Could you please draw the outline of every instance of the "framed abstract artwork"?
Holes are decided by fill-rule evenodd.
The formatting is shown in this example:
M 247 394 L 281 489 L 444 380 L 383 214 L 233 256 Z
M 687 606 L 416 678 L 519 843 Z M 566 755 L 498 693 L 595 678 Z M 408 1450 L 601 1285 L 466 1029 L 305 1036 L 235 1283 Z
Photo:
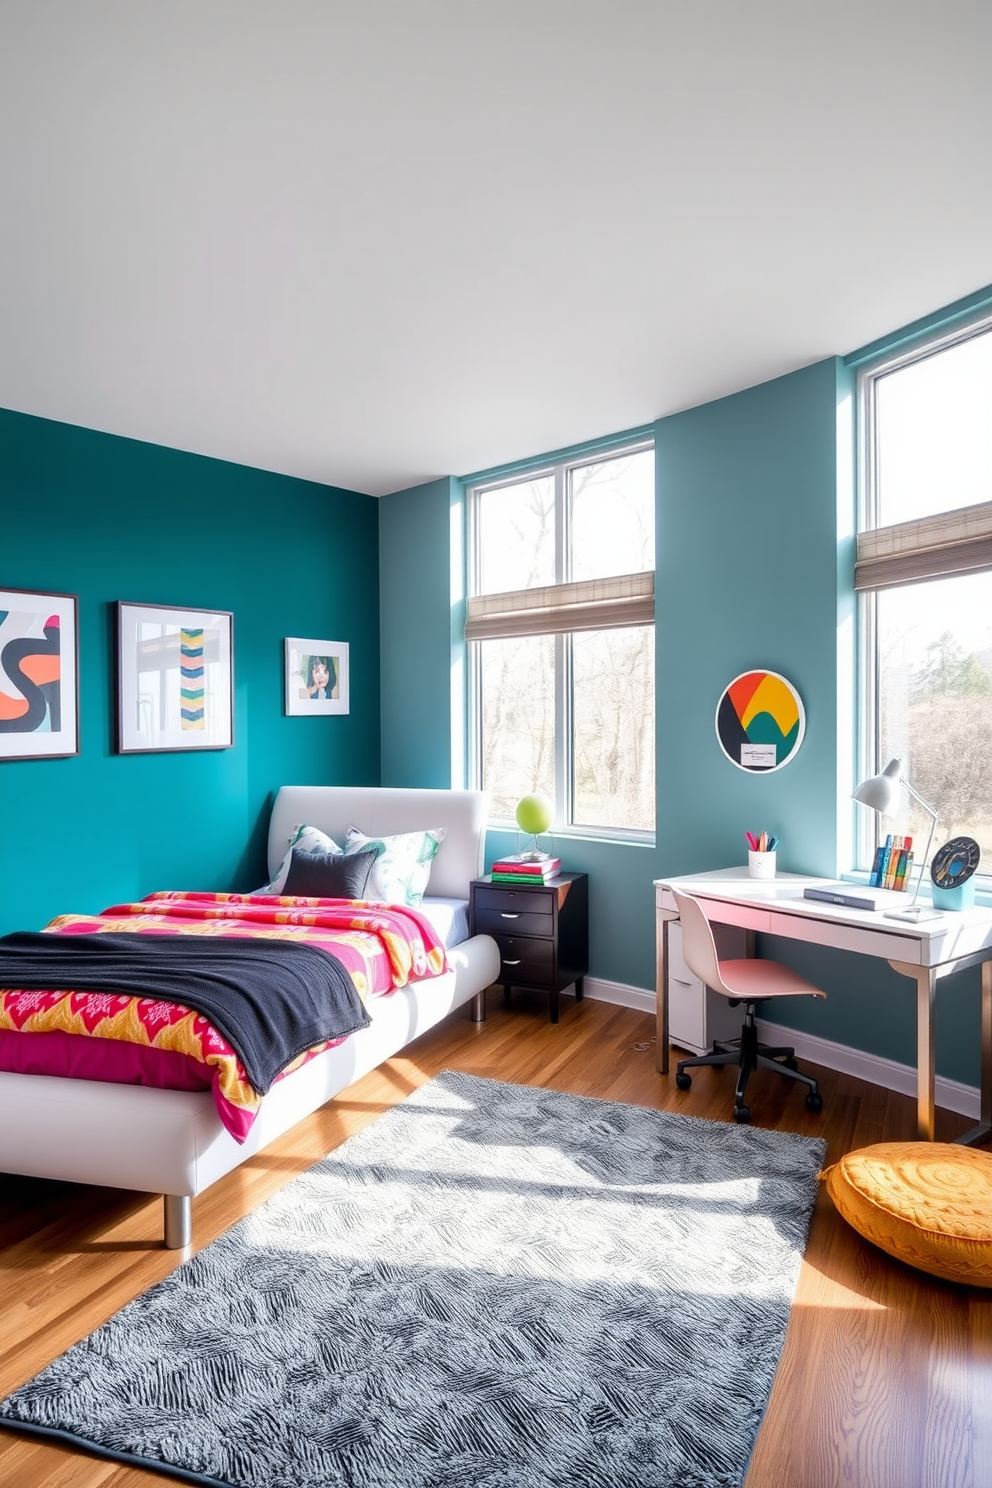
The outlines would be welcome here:
M 0 760 L 55 758 L 79 754 L 78 651 L 78 599 L 72 595 L 32 590 L 0 589 Z
M 777 673 L 760 669 L 738 675 L 727 687 L 718 702 L 715 721 L 717 738 L 723 752 L 732 764 L 745 771 L 767 773 L 780 769 L 794 757 L 803 740 L 806 723 L 804 706 L 798 691 L 786 678 Z
M 118 664 L 118 749 L 119 753 L 217 749 L 233 746 L 233 617 L 230 612 L 118 602 L 117 609 Z
M 315 716 L 349 713 L 349 644 L 344 642 L 294 638 L 286 638 L 285 643 L 285 711 L 286 715 Z

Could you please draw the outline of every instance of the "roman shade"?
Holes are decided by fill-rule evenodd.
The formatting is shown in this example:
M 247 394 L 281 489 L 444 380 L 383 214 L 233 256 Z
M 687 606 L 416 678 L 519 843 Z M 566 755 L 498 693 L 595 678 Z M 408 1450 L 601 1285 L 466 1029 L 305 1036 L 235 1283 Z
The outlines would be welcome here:
M 854 586 L 857 591 L 868 591 L 968 573 L 992 568 L 992 501 L 929 517 L 865 531 L 858 535 Z
M 519 636 L 648 625 L 654 623 L 654 572 L 637 573 L 471 597 L 467 600 L 466 641 L 475 641 Z

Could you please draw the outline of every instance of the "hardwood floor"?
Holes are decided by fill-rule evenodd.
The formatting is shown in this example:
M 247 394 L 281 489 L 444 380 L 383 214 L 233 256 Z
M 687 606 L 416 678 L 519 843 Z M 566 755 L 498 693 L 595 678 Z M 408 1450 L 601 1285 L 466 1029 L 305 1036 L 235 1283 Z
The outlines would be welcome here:
M 905 1268 L 868 1245 L 836 1215 L 827 1194 L 820 1192 L 785 1348 L 744 1488 L 987 1488 L 992 1482 L 992 1294 L 947 1284 Z M 203 1246 L 311 1163 L 445 1067 L 725 1121 L 732 1108 L 732 1079 L 727 1071 L 700 1070 L 685 1095 L 654 1069 L 653 1018 L 606 1004 L 563 998 L 560 1024 L 548 1023 L 546 1000 L 516 992 L 511 1010 L 492 992 L 488 1022 L 477 1026 L 458 1013 L 194 1201 L 194 1242 Z M 8 1392 L 179 1263 L 183 1254 L 162 1249 L 160 1198 L 5 1176 L 0 1199 L 1 1394 Z M 754 1124 L 825 1136 L 831 1162 L 845 1151 L 882 1139 L 914 1138 L 914 1102 L 852 1078 L 817 1069 L 826 1106 L 819 1117 L 807 1112 L 800 1091 L 772 1075 L 758 1073 L 752 1082 Z M 163 1477 L 3 1432 L 0 1436 L 0 1485 L 17 1488 L 159 1488 Z M 968 1123 L 941 1111 L 937 1137 L 948 1141 Z

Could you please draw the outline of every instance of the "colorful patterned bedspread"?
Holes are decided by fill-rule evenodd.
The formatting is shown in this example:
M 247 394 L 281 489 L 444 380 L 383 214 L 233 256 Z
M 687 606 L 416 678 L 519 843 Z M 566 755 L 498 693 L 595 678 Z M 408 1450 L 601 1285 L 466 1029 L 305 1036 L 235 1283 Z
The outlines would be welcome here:
M 0 1068 L 31 1073 L 70 1074 L 113 1082 L 154 1084 L 164 1088 L 211 1089 L 221 1121 L 237 1142 L 244 1142 L 262 1102 L 233 1050 L 206 1018 L 176 1002 L 74 990 L 29 991 L 0 990 Z M 346 967 L 363 1002 L 443 972 L 448 964 L 444 947 L 427 918 L 415 909 L 351 901 L 279 896 L 159 892 L 136 903 L 116 905 L 95 916 L 61 915 L 44 928 L 54 934 L 121 932 L 223 936 L 302 940 L 336 955 Z M 286 1067 L 279 1078 L 293 1071 L 340 1039 L 315 1046 Z

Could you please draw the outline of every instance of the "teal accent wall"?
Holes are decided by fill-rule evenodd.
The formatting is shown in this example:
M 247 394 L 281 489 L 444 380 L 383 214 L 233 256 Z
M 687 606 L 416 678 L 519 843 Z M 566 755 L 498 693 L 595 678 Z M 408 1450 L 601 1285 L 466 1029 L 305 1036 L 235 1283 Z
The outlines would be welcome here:
M 464 506 L 460 485 L 449 477 L 380 498 L 379 529 L 380 626 L 383 638 L 380 685 L 382 785 L 445 789 L 463 784 L 452 764 L 453 742 L 459 755 L 461 707 L 453 721 L 453 700 L 461 698 L 460 675 L 464 665 L 464 643 L 458 632 L 458 619 L 464 627 L 464 545 L 459 518 Z
M 250 889 L 264 881 L 267 820 L 272 796 L 281 783 L 378 783 L 379 775 L 378 502 L 367 496 L 0 410 L 0 488 L 3 492 L 0 585 L 79 595 L 81 754 L 68 759 L 0 762 L 0 930 L 37 929 L 63 911 L 93 912 L 161 888 Z M 119 756 L 115 752 L 115 603 L 120 600 L 232 610 L 234 616 L 235 744 L 229 750 Z M 347 716 L 308 719 L 284 715 L 283 642 L 286 636 L 342 640 L 350 643 L 351 709 Z
M 658 720 L 658 865 L 663 874 L 693 872 L 746 861 L 745 830 L 766 830 L 780 837 L 779 868 L 832 875 L 836 870 L 837 775 L 837 409 L 840 366 L 833 358 L 782 378 L 660 421 L 656 427 L 657 513 L 656 601 Z M 807 715 L 803 745 L 785 768 L 768 773 L 745 772 L 727 761 L 714 732 L 716 704 L 733 677 L 758 667 L 783 674 L 797 688 Z

